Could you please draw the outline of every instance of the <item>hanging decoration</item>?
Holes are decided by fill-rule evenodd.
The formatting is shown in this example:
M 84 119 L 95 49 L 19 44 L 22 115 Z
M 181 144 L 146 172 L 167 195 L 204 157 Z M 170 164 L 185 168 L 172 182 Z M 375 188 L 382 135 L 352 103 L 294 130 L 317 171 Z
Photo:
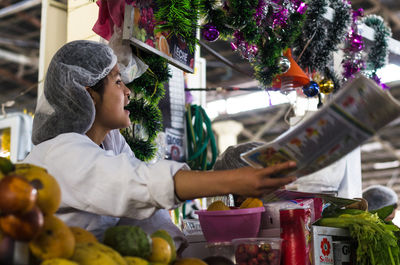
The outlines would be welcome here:
M 363 8 L 353 12 L 353 21 L 351 26 L 351 30 L 350 30 L 346 39 L 344 50 L 345 54 L 342 64 L 344 69 L 343 76 L 343 80 L 346 81 L 350 79 L 354 78 L 355 74 L 359 72 L 365 68 L 365 63 L 363 59 L 362 52 L 364 48 L 364 44 L 363 39 L 358 28 L 359 20 L 360 16 L 361 18 L 364 14 Z
M 214 25 L 210 24 L 207 24 L 203 26 L 201 31 L 202 33 L 202 37 L 207 41 L 212 42 L 217 40 L 220 34 L 216 27 Z
M 364 16 L 362 8 L 353 12 L 353 24 L 346 40 L 346 45 L 344 49 L 345 54 L 343 64 L 344 71 L 343 76 L 344 81 L 354 78 L 355 74 L 360 72 L 373 80 L 384 89 L 388 89 L 387 85 L 382 83 L 376 72 L 386 64 L 388 53 L 388 40 L 391 35 L 390 27 L 386 26 L 382 18 L 373 14 L 363 18 L 360 18 Z M 362 23 L 374 29 L 375 34 L 373 44 L 367 51 L 368 55 L 365 60 L 364 52 L 365 46 L 362 37 L 358 31 L 358 24 Z
M 158 9 L 154 14 L 157 23 L 155 27 L 155 33 L 160 32 L 169 32 L 169 34 L 175 34 L 179 39 L 183 39 L 187 44 L 187 47 L 192 54 L 198 41 L 195 34 L 198 27 L 198 22 L 200 15 L 200 10 L 202 9 L 201 0 L 155 0 L 157 5 Z
M 362 22 L 373 29 L 375 33 L 374 37 L 374 41 L 368 52 L 368 56 L 366 64 L 366 75 L 374 80 L 384 89 L 388 89 L 388 86 L 382 83 L 376 73 L 380 69 L 386 64 L 388 56 L 388 41 L 392 34 L 391 30 L 385 23 L 382 17 L 375 15 L 369 15 L 362 19 Z
M 243 57 L 251 62 L 256 72 L 255 77 L 264 87 L 269 87 L 276 75 L 286 72 L 290 67 L 287 60 L 282 57 L 283 51 L 290 47 L 301 31 L 307 7 L 305 3 L 299 0 L 285 0 L 281 1 L 263 0 L 251 0 L 247 1 L 233 0 L 228 1 L 218 0 L 204 0 L 204 11 L 207 28 L 213 25 L 222 37 L 232 39 L 231 44 L 231 48 Z
M 138 159 L 145 161 L 151 160 L 156 154 L 156 147 L 155 140 L 158 132 L 162 131 L 162 115 L 158 105 L 159 100 L 163 97 L 165 92 L 164 87 L 164 83 L 168 81 L 170 76 L 166 59 L 159 56 L 141 51 L 136 48 L 136 55 L 149 66 L 146 72 L 126 86 L 132 90 L 131 100 L 125 108 L 130 111 L 131 126 L 120 131 Z
M 303 28 L 303 33 L 300 38 L 298 38 L 295 44 L 296 49 L 295 54 L 298 59 L 299 65 L 304 69 L 309 69 L 309 72 L 320 71 L 323 75 L 326 67 L 332 60 L 333 52 L 338 50 L 338 46 L 344 39 L 351 23 L 351 6 L 346 0 L 315 0 L 310 1 L 305 24 Z M 327 22 L 324 16 L 329 5 L 334 11 L 332 22 Z
M 308 97 L 313 97 L 319 94 L 319 85 L 314 81 L 310 81 L 310 83 L 304 86 L 302 90 L 305 96 L 306 95 Z

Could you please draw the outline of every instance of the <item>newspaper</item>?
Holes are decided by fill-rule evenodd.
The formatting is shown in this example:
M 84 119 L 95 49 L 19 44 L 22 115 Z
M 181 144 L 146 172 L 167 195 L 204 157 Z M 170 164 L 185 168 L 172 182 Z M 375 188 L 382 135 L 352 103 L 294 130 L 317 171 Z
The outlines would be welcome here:
M 349 153 L 368 139 L 377 131 L 395 119 L 400 115 L 400 103 L 389 92 L 384 90 L 372 80 L 360 75 L 346 84 L 333 98 L 330 102 L 307 119 L 292 128 L 271 142 L 242 154 L 241 158 L 250 165 L 257 168 L 266 167 L 290 160 L 297 161 L 297 168 L 273 177 L 279 177 L 289 174 L 299 177 L 307 175 L 326 167 Z

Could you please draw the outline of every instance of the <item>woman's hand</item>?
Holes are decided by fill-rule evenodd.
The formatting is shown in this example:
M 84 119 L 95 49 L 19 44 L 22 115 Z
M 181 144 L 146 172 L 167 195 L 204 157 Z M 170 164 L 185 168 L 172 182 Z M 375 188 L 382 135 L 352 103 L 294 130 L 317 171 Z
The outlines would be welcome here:
M 240 179 L 240 180 L 234 182 L 233 189 L 232 193 L 239 195 L 251 197 L 259 197 L 266 193 L 268 193 L 280 188 L 296 180 L 296 177 L 292 176 L 284 177 L 277 177 L 281 172 L 296 168 L 296 163 L 292 161 L 287 162 L 268 167 L 267 168 L 257 169 L 250 167 L 245 167 L 234 170 L 234 175 L 238 174 Z
M 234 194 L 255 197 L 259 197 L 266 193 L 277 189 L 295 180 L 295 177 L 275 177 L 281 173 L 290 170 L 294 170 L 296 166 L 296 162 L 290 161 L 261 169 L 257 169 L 250 167 L 245 167 L 237 169 L 216 171 L 186 171 L 182 170 L 177 172 L 174 177 L 175 183 L 175 191 L 177 196 L 182 200 L 230 194 Z

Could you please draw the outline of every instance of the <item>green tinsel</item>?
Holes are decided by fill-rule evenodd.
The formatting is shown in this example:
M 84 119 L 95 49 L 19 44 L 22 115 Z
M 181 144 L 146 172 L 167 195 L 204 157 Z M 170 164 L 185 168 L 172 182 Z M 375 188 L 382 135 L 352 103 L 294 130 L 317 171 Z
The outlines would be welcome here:
M 307 17 L 304 24 L 302 36 L 296 40 L 294 54 L 297 58 L 303 52 L 302 57 L 298 59 L 298 63 L 300 67 L 305 70 L 309 68 L 313 69 L 316 62 L 316 51 L 321 51 L 324 46 L 324 43 L 327 38 L 327 28 L 325 24 L 325 19 L 323 15 L 327 12 L 328 0 L 313 0 L 309 1 L 307 11 Z M 304 47 L 306 49 L 303 51 Z
M 282 55 L 282 51 L 291 46 L 292 44 L 300 34 L 306 16 L 298 13 L 292 13 L 288 20 L 287 27 L 277 29 L 274 31 L 268 27 L 266 30 L 266 35 L 268 37 L 260 39 L 257 45 L 259 48 L 257 58 L 253 65 L 255 69 L 257 79 L 263 86 L 270 86 L 275 76 L 281 73 L 281 70 L 277 62 L 278 58 Z
M 169 70 L 167 60 L 157 55 L 137 50 L 134 53 L 143 61 L 150 67 L 144 74 L 127 85 L 134 93 L 140 95 L 150 102 L 157 104 L 162 97 L 164 96 L 165 92 L 163 84 L 168 81 L 171 76 Z
M 215 26 L 223 37 L 229 37 L 234 33 L 235 29 L 240 29 L 240 31 L 243 35 L 247 42 L 251 43 L 255 43 L 260 39 L 261 35 L 258 30 L 254 16 L 258 4 L 258 0 L 236 1 L 230 1 L 228 7 L 229 10 L 225 10 L 220 7 L 216 8 L 216 6 L 222 1 L 216 0 L 203 0 L 204 8 L 205 20 L 209 23 Z
M 323 71 L 329 63 L 333 61 L 333 52 L 338 50 L 339 44 L 344 40 L 352 21 L 352 12 L 351 5 L 347 1 L 339 0 L 330 0 L 330 7 L 334 9 L 334 14 L 332 22 L 328 24 L 327 37 L 324 42 L 324 46 L 322 47 L 321 51 L 317 51 L 315 59 L 316 63 L 315 68 L 316 70 Z
M 170 76 L 166 59 L 154 54 L 144 52 L 136 49 L 135 54 L 149 66 L 146 72 L 132 82 L 126 85 L 132 90 L 134 96 L 126 108 L 126 109 L 130 111 L 131 126 L 125 129 L 121 130 L 122 135 L 124 136 L 128 144 L 133 151 L 136 157 L 144 161 L 148 161 L 152 159 L 156 152 L 156 145 L 154 142 L 158 132 L 162 131 L 162 114 L 158 106 L 158 102 L 165 95 L 164 83 L 168 81 Z M 147 139 L 142 139 L 137 135 L 135 135 L 135 124 L 140 124 L 145 130 L 147 135 Z
M 375 75 L 377 70 L 378 70 L 384 66 L 386 62 L 388 54 L 388 39 L 391 37 L 392 33 L 389 27 L 385 23 L 382 17 L 375 15 L 369 15 L 362 19 L 362 21 L 366 25 L 370 27 L 375 30 L 374 39 L 374 43 L 371 47 L 368 52 L 368 58 L 366 68 L 367 71 L 371 71 L 373 73 L 370 75 Z
M 142 97 L 141 99 L 137 99 L 131 100 L 126 109 L 130 111 L 130 118 L 132 123 L 131 127 L 121 130 L 121 132 L 127 141 L 132 150 L 139 159 L 146 161 L 152 159 L 155 153 L 155 146 L 154 141 L 156 137 L 158 132 L 162 131 L 162 115 L 160 110 L 157 105 L 150 104 L 146 102 Z M 136 136 L 133 128 L 136 124 L 141 124 L 146 131 L 147 135 L 147 140 L 141 139 Z
M 178 36 L 184 39 L 190 52 L 193 53 L 196 45 L 198 41 L 195 34 L 198 27 L 198 22 L 200 9 L 202 8 L 201 4 L 201 0 L 156 0 L 156 2 L 158 9 L 155 13 L 155 18 L 158 22 L 155 32 L 169 32 Z

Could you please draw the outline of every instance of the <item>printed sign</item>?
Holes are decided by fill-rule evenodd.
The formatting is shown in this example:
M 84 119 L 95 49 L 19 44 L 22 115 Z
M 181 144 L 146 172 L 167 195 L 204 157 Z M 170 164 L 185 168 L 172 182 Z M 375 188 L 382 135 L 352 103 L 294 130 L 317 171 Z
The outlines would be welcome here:
M 173 160 L 182 162 L 185 160 L 184 139 L 184 134 L 182 131 L 170 128 L 166 128 L 167 153 L 167 158 Z
M 319 239 L 317 243 L 319 247 L 318 259 L 320 265 L 334 265 L 333 252 L 333 247 L 332 238 L 331 236 L 327 236 L 323 235 L 325 236 L 319 236 Z

